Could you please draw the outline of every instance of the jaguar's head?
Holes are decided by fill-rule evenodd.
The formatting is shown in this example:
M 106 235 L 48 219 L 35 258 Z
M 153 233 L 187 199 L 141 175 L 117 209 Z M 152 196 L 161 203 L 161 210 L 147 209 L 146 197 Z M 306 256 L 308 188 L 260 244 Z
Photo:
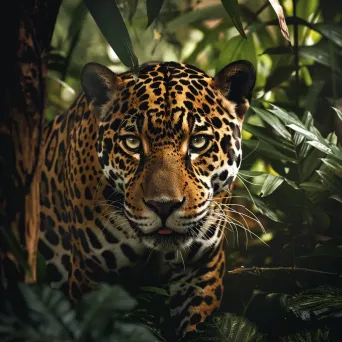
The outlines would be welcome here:
M 214 244 L 218 235 L 211 204 L 213 197 L 228 188 L 234 180 L 241 163 L 241 128 L 244 115 L 248 109 L 255 80 L 255 70 L 248 61 L 237 61 L 225 67 L 213 78 L 193 66 L 171 62 L 150 64 L 142 67 L 137 80 L 129 72 L 118 76 L 105 67 L 91 62 L 85 66 L 82 73 L 82 86 L 91 103 L 91 108 L 99 116 L 98 143 L 97 150 L 104 174 L 112 184 L 115 191 L 121 193 L 124 198 L 122 212 L 146 245 L 162 251 L 190 246 L 196 240 L 208 245 Z

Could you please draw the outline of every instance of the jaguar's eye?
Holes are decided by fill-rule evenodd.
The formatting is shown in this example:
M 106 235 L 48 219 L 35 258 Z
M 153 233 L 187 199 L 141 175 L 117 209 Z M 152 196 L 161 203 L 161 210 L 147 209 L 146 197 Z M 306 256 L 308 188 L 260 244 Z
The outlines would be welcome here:
M 209 136 L 205 135 L 195 135 L 197 136 L 193 136 L 190 141 L 190 149 L 194 151 L 194 152 L 198 152 L 205 149 L 208 146 L 209 142 Z
M 124 143 L 127 148 L 128 149 L 135 152 L 140 148 L 141 144 L 141 142 L 139 138 L 135 136 L 125 136 L 123 139 Z

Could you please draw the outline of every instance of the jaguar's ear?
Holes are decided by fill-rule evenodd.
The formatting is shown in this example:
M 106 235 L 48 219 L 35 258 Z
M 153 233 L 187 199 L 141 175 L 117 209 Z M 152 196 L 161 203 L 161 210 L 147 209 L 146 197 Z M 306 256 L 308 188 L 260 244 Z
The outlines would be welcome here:
M 230 101 L 236 103 L 235 110 L 238 116 L 242 119 L 249 107 L 252 96 L 252 92 L 255 85 L 256 77 L 256 72 L 254 66 L 249 62 L 245 60 L 239 60 L 228 65 L 221 70 L 219 72 L 215 77 L 214 84 L 216 88 L 220 90 L 223 95 Z
M 89 101 L 92 101 L 92 105 L 96 108 L 100 107 L 107 103 L 110 99 L 116 88 L 122 79 L 109 69 L 103 65 L 91 62 L 85 65 L 82 70 L 81 75 L 81 84 L 84 91 Z

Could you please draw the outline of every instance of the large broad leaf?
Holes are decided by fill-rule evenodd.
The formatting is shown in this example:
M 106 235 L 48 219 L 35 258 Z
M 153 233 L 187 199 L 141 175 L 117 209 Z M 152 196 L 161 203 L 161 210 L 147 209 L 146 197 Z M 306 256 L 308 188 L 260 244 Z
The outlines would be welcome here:
M 99 1 L 89 0 L 84 0 L 85 3 L 88 9 L 101 31 L 123 64 L 131 69 L 134 74 L 138 74 L 139 64 L 137 57 L 134 53 L 131 40 L 127 29 L 119 9 L 115 0 L 103 0 Z
M 46 285 L 42 286 L 33 285 L 19 284 L 20 293 L 15 296 L 15 301 L 12 297 L 6 298 L 8 310 L 5 316 L 0 316 L 0 340 L 11 341 L 15 340 L 31 342 L 34 341 L 72 341 L 74 336 L 74 332 L 77 331 L 78 325 L 75 314 L 68 299 L 60 291 L 53 289 Z M 22 302 L 20 300 L 22 294 Z M 16 313 L 20 310 L 20 314 Z
M 240 16 L 241 16 L 239 8 L 238 1 L 236 0 L 221 0 L 222 3 L 237 30 L 238 30 L 242 37 L 247 38 L 243 28 Z
M 323 319 L 329 317 L 342 317 L 342 289 L 333 287 L 327 285 L 323 285 L 316 288 L 305 291 L 299 294 L 288 300 L 288 309 L 292 311 L 296 316 L 303 320 L 308 321 L 306 320 Z
M 253 40 L 251 36 L 246 39 L 241 36 L 237 36 L 230 39 L 225 45 L 224 49 L 222 50 L 220 55 L 218 69 L 220 69 L 232 62 L 242 59 L 247 60 L 252 63 L 255 68 L 257 68 L 257 62 L 255 48 Z
M 244 317 L 233 314 L 227 313 L 214 316 L 210 322 L 206 324 L 204 330 L 196 334 L 191 338 L 189 342 L 202 341 L 238 342 L 236 341 L 253 342 L 266 341 L 266 336 L 265 336 L 259 332 L 255 324 L 249 321 Z
M 265 180 L 261 190 L 261 197 L 265 197 L 271 194 L 283 183 L 284 179 L 283 177 L 280 177 L 272 175 L 268 175 Z
M 100 334 L 104 328 L 112 318 L 114 318 L 117 312 L 131 310 L 137 305 L 136 300 L 131 297 L 123 288 L 116 286 L 101 285 L 97 291 L 94 291 L 86 295 L 78 308 L 78 312 L 82 314 L 83 318 L 81 326 L 77 337 L 81 339 L 90 334 L 95 335 L 96 333 Z
M 146 0 L 146 9 L 147 13 L 148 21 L 146 28 L 148 28 L 156 18 L 160 12 L 161 9 L 163 4 L 164 0 Z

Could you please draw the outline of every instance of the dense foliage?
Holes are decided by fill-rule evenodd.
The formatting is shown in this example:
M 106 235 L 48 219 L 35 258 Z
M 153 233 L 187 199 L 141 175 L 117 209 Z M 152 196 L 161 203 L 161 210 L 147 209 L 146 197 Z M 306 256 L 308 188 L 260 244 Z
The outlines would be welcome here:
M 83 64 L 92 60 L 102 63 L 119 72 L 151 60 L 174 60 L 193 64 L 213 75 L 232 60 L 247 59 L 257 68 L 258 79 L 251 108 L 245 119 L 243 135 L 244 158 L 231 203 L 226 209 L 232 214 L 226 232 L 228 267 L 223 304 L 220 312 L 199 332 L 188 338 L 193 341 L 342 341 L 340 325 L 342 313 L 342 90 L 342 5 L 340 1 L 312 0 L 285 0 L 280 2 L 284 9 L 291 45 L 284 37 L 279 27 L 278 19 L 268 0 L 217 1 L 119 1 L 112 0 L 102 7 L 90 1 L 63 2 L 55 30 L 49 65 L 48 119 L 69 106 L 79 87 L 79 73 Z M 57 291 L 42 284 L 38 287 L 20 286 L 21 299 L 7 301 L 0 330 L 0 339 L 15 341 L 163 341 L 160 330 L 160 318 L 169 319 L 160 304 L 168 298 L 167 288 L 146 288 L 134 300 L 122 289 L 107 286 L 95 291 L 74 307 Z

